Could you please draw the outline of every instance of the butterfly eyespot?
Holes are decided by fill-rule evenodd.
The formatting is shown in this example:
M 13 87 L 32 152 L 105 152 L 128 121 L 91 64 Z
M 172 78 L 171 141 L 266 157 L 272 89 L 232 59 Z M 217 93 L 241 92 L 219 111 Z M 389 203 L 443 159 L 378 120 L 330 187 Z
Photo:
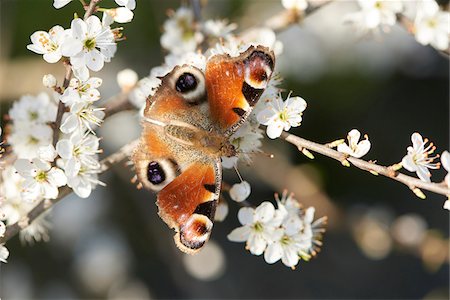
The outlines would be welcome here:
M 185 101 L 191 104 L 198 104 L 206 100 L 206 96 L 205 79 L 204 75 L 202 71 L 192 66 L 185 65 L 175 68 L 171 75 L 171 80 L 173 88 L 185 99 Z
M 173 159 L 167 158 L 162 158 L 157 160 L 152 161 L 148 160 L 141 160 L 136 163 L 136 168 L 138 177 L 141 183 L 145 188 L 155 191 L 159 191 L 175 179 L 180 173 L 180 169 L 177 163 Z
M 156 185 L 160 184 L 165 181 L 166 177 L 164 170 L 162 168 L 158 162 L 153 161 L 149 163 L 147 170 L 147 177 L 150 182 L 155 185 Z
M 190 73 L 183 73 L 178 79 L 176 83 L 176 89 L 178 92 L 185 93 L 194 90 L 197 86 L 197 81 L 194 75 Z

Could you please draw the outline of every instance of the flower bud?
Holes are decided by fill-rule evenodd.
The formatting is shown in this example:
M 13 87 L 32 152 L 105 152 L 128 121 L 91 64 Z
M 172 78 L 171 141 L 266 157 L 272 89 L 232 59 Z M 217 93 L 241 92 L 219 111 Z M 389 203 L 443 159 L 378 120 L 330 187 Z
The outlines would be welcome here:
M 122 90 L 123 91 L 128 91 L 135 86 L 138 80 L 138 76 L 136 72 L 130 69 L 124 69 L 117 74 L 117 80 L 118 84 Z
M 55 76 L 51 74 L 47 74 L 43 76 L 42 82 L 44 86 L 48 88 L 52 88 L 56 87 L 57 82 Z

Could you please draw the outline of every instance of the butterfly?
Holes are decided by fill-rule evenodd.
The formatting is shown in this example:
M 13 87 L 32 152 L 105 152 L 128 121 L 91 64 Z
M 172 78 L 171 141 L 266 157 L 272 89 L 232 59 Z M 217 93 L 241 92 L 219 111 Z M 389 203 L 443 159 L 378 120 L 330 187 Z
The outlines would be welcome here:
M 174 238 L 176 244 L 181 251 L 191 254 L 198 252 L 210 238 L 216 208 L 218 203 L 222 178 L 221 156 L 231 157 L 237 155 L 236 149 L 229 141 L 230 137 L 246 120 L 268 84 L 274 69 L 275 60 L 274 53 L 267 48 L 260 46 L 252 46 L 235 58 L 223 53 L 212 56 L 207 60 L 205 72 L 191 65 L 176 66 L 171 72 L 161 78 L 161 83 L 154 95 L 147 99 L 142 121 L 143 129 L 139 144 L 134 151 L 132 156 L 138 180 L 146 188 L 158 193 L 157 198 L 158 213 L 164 222 L 176 231 Z

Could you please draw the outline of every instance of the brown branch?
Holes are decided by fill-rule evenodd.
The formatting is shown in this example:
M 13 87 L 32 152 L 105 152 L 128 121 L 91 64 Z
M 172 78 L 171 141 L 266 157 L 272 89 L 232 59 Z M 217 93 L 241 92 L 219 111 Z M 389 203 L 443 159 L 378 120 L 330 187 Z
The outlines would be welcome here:
M 97 8 L 97 4 L 102 0 L 91 0 L 89 4 L 86 9 L 84 16 L 84 20 L 85 20 L 95 12 Z
M 425 190 L 446 196 L 450 196 L 450 188 L 449 188 L 442 184 L 430 182 L 425 182 L 417 178 L 406 175 L 394 170 L 393 168 L 379 165 L 346 155 L 321 144 L 316 143 L 288 133 L 283 132 L 280 138 L 298 147 L 299 150 L 307 149 L 312 151 L 334 159 L 343 163 L 347 161 L 358 168 L 372 173 L 376 173 L 397 181 L 402 183 L 409 187 L 415 193 L 417 188 Z
M 59 138 L 60 125 L 61 125 L 62 118 L 66 108 L 65 104 L 60 100 L 58 104 L 57 115 L 55 121 L 52 125 L 53 129 L 53 136 L 52 143 L 55 147 L 57 143 Z M 72 77 L 72 70 L 70 62 L 66 59 L 63 63 L 66 70 L 66 71 L 63 84 L 61 91 L 61 93 L 69 86 L 71 77 Z
M 6 242 L 25 228 L 30 224 L 37 218 L 66 196 L 72 193 L 72 189 L 67 186 L 65 186 L 59 189 L 58 199 L 46 199 L 39 202 L 36 206 L 17 222 L 6 227 L 6 231 L 4 236 L 0 240 L 0 245 Z M 113 165 L 122 161 L 128 156 L 136 146 L 139 140 L 136 140 L 127 144 L 121 148 L 116 152 L 107 157 L 100 162 L 100 173 L 103 173 L 109 170 Z
M 128 93 L 123 93 L 123 92 L 119 94 L 110 98 L 106 101 L 105 108 L 104 113 L 105 111 L 105 115 L 104 119 L 105 119 L 113 115 L 122 111 L 133 110 L 136 108 L 129 102 L 128 95 Z

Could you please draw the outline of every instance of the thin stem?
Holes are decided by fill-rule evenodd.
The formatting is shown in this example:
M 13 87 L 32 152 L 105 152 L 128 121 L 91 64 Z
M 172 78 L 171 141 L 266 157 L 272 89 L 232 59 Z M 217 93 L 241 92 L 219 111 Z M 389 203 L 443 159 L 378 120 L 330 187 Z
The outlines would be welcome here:
M 96 11 L 97 4 L 102 0 L 91 0 L 89 4 L 86 9 L 84 16 L 84 21 Z
M 53 146 L 56 146 L 57 142 L 58 142 L 59 136 L 60 127 L 63 115 L 65 111 L 66 106 L 65 105 L 62 101 L 59 101 L 58 105 L 57 114 L 55 121 L 53 124 L 53 137 L 52 142 Z M 66 89 L 69 86 L 70 80 L 72 76 L 72 69 L 69 61 L 65 60 L 63 63 L 66 70 L 65 76 L 62 88 L 63 87 L 62 91 Z
M 406 175 L 399 172 L 390 167 L 383 166 L 357 158 L 351 157 L 330 148 L 324 145 L 316 143 L 288 133 L 283 132 L 280 138 L 296 146 L 300 151 L 305 148 L 309 150 L 334 159 L 341 162 L 341 163 L 347 161 L 359 169 L 379 174 L 402 183 L 409 187 L 413 191 L 418 188 L 439 194 L 446 196 L 450 195 L 450 188 L 449 188 L 442 184 L 430 182 L 425 182 L 417 178 Z
M 59 189 L 59 193 L 57 199 L 46 199 L 41 201 L 30 211 L 22 219 L 15 223 L 7 226 L 5 234 L 0 240 L 0 245 L 6 242 L 25 228 L 30 224 L 38 217 L 49 209 L 55 204 L 65 197 L 73 192 L 72 189 L 67 186 L 65 186 Z M 125 145 L 116 152 L 107 157 L 100 162 L 100 172 L 103 173 L 107 171 L 114 165 L 124 160 L 132 151 L 136 147 L 138 140 L 137 140 Z

